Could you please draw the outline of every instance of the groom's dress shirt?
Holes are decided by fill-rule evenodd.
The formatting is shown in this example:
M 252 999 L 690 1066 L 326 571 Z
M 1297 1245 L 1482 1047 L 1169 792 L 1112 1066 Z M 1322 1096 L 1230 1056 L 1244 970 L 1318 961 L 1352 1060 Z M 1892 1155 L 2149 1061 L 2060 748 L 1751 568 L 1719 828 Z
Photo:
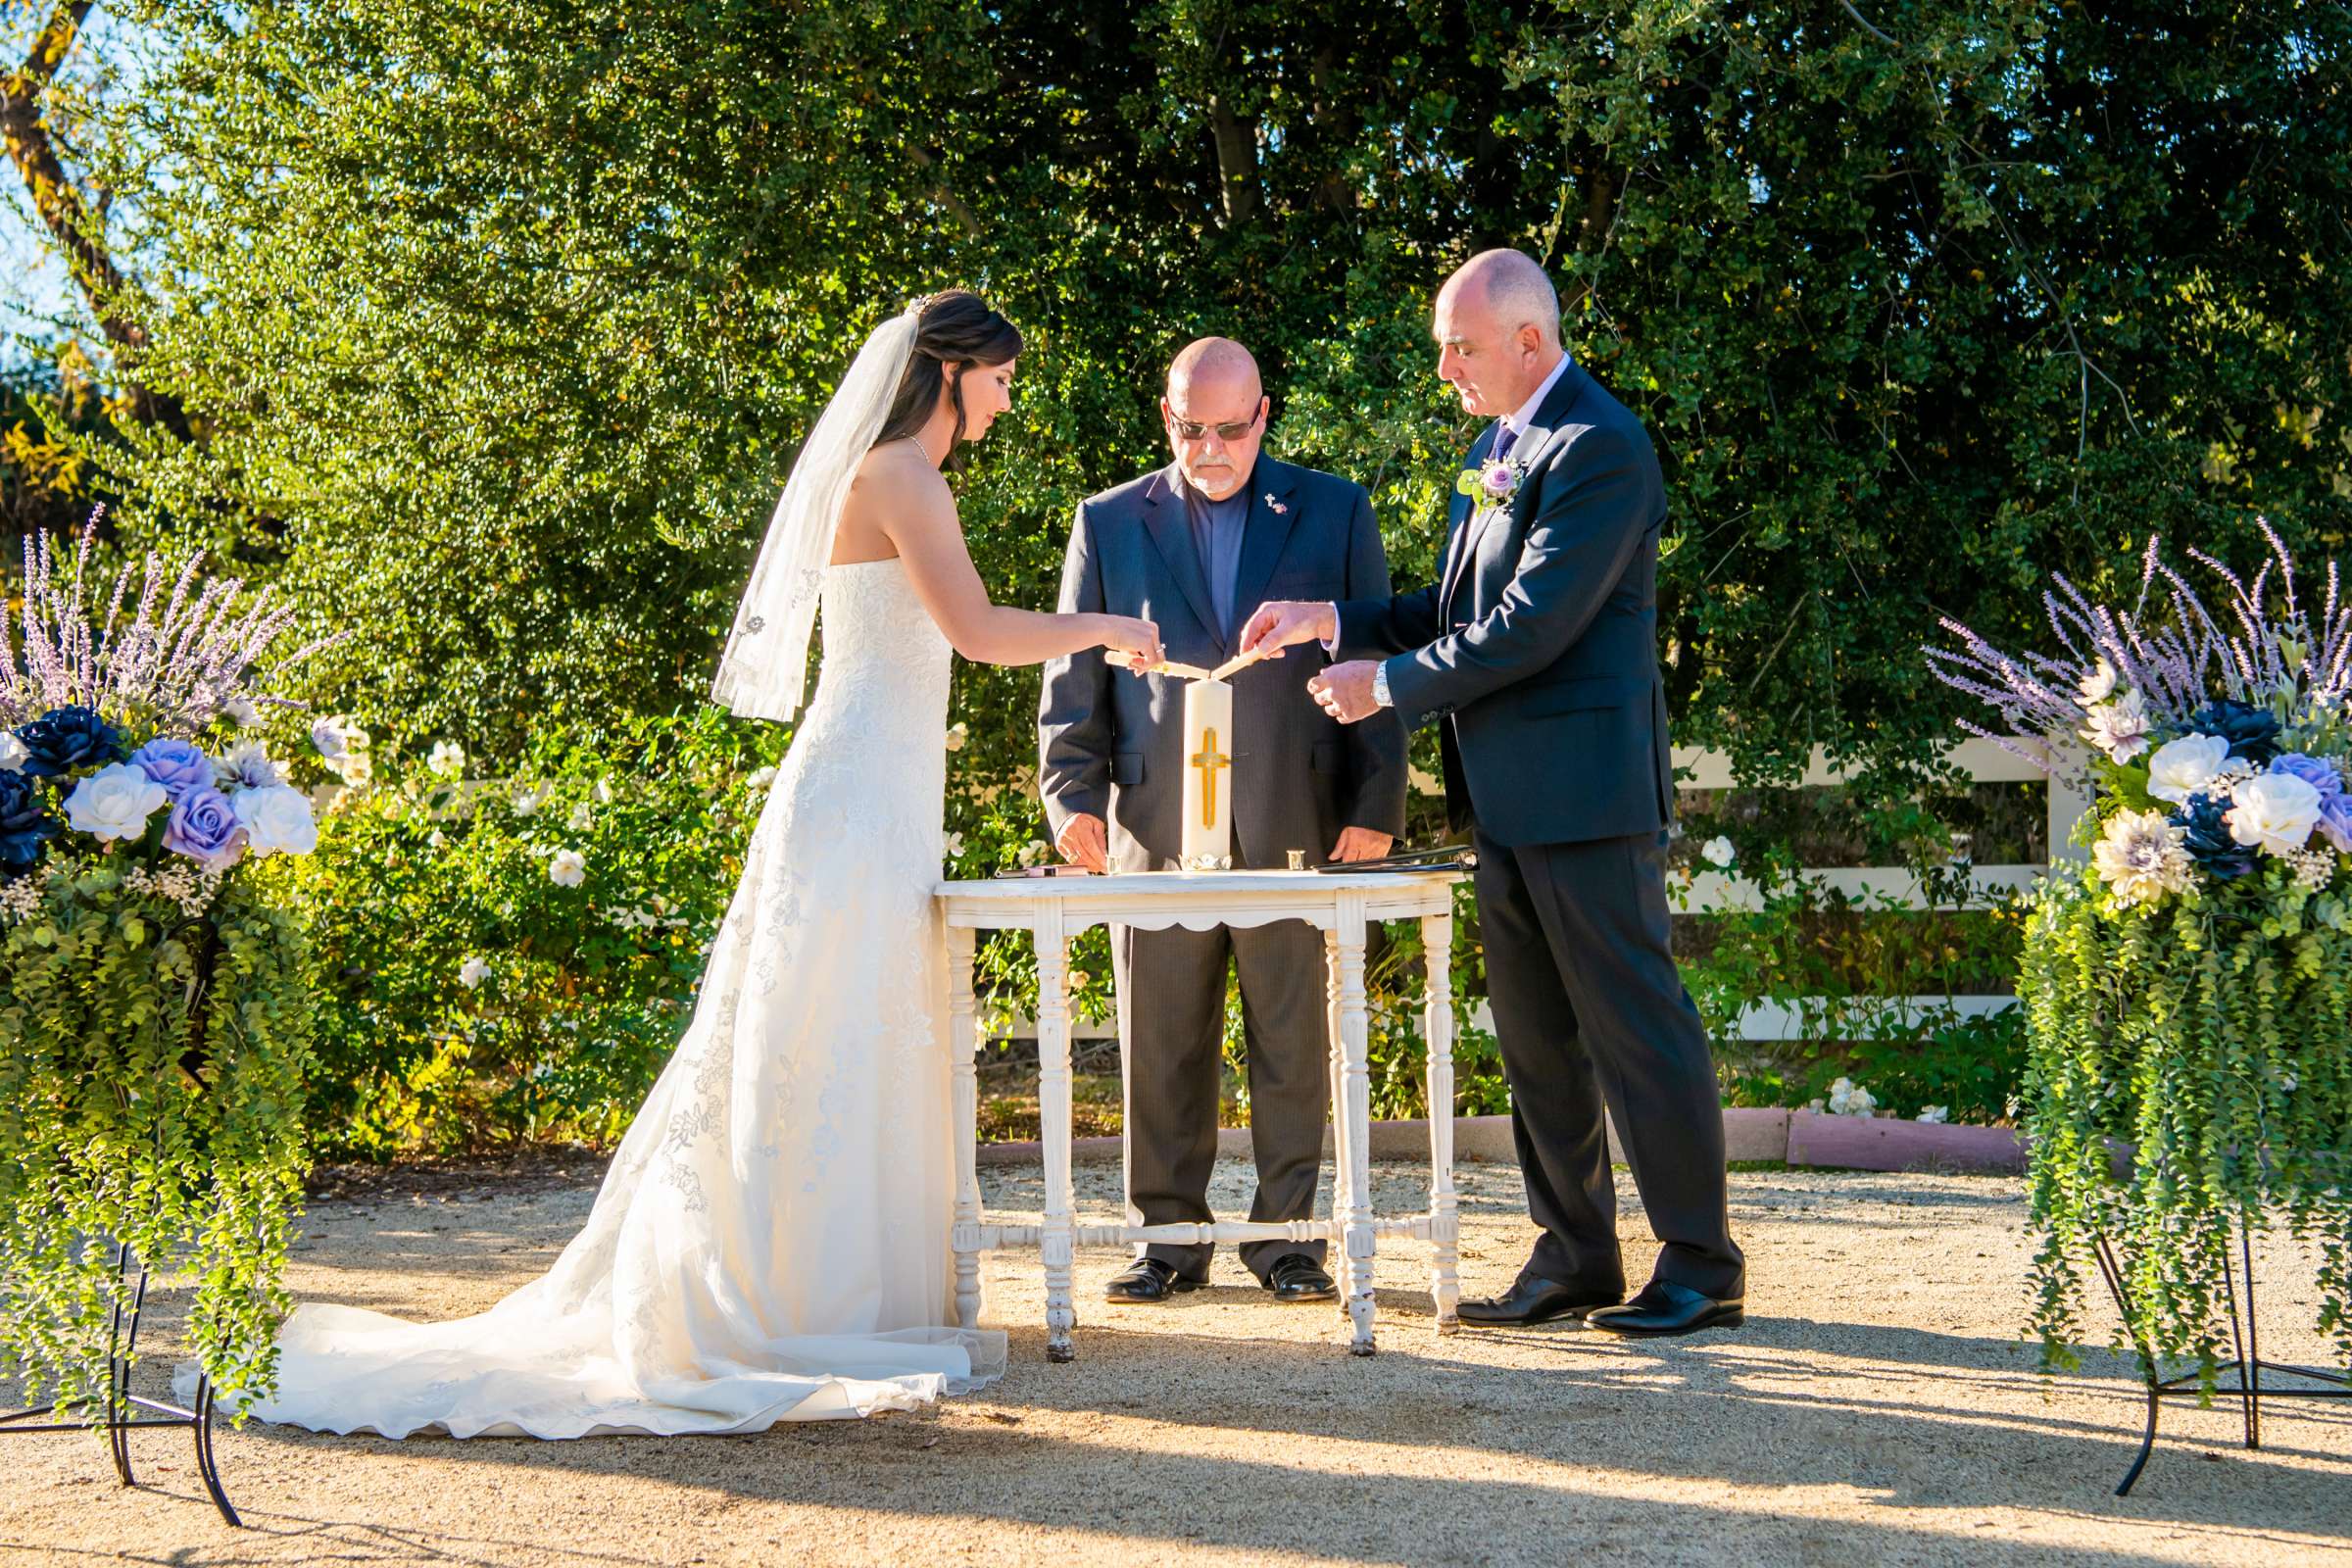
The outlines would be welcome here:
M 1507 460 L 1520 435 L 1529 428 L 1543 403 L 1571 366 L 1571 361 L 1565 353 L 1539 386 L 1517 409 L 1502 418 L 1490 454 L 1496 461 Z M 1394 707 L 1385 661 L 1374 674 L 1373 698 L 1382 707 Z M 1323 645 L 1327 654 L 1336 658 L 1338 642 L 1336 602 L 1332 607 L 1335 632 Z

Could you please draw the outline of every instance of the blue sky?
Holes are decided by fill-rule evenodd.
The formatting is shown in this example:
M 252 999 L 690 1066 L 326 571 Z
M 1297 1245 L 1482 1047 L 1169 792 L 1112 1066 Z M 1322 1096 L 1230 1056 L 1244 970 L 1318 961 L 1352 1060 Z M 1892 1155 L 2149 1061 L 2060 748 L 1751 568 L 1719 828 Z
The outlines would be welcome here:
M 0 363 L 22 360 L 21 336 L 28 333 L 44 340 L 58 335 L 48 320 L 78 304 L 66 270 L 33 215 L 20 175 L 13 165 L 0 160 L 0 176 L 9 182 L 6 199 L 0 201 Z M 134 64 L 113 12 L 102 5 L 91 13 L 66 70 L 85 69 L 98 53 L 109 53 L 119 72 Z M 19 7 L 0 0 L 0 49 L 10 61 L 22 60 L 38 24 L 48 16 L 48 6 Z

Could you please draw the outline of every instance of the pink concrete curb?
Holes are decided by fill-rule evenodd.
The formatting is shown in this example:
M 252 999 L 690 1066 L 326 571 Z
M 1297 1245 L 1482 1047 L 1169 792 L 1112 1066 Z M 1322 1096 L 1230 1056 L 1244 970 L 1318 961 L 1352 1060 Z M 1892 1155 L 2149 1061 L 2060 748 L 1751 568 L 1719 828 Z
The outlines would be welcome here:
M 1848 1117 L 1769 1107 L 1726 1107 L 1723 1113 L 1727 1161 L 1784 1161 L 1795 1165 L 1885 1171 L 1960 1171 L 1990 1174 L 2015 1173 L 2025 1169 L 2024 1146 L 2018 1134 L 2010 1128 L 1929 1124 L 1886 1118 Z M 1454 1138 L 1457 1158 L 1508 1163 L 1517 1157 L 1507 1115 L 1456 1117 Z M 1377 1159 L 1410 1159 L 1427 1155 L 1428 1122 L 1416 1119 L 1376 1122 L 1371 1127 L 1371 1153 Z M 982 1165 L 1015 1164 L 1042 1160 L 1042 1145 L 1032 1141 L 981 1145 L 977 1156 Z M 1120 1159 L 1123 1141 L 1115 1136 L 1074 1139 L 1074 1161 Z M 1249 1158 L 1251 1147 L 1248 1129 L 1220 1129 L 1217 1150 L 1221 1157 Z M 1622 1162 L 1626 1156 L 1613 1125 L 1609 1129 L 1611 1157 Z

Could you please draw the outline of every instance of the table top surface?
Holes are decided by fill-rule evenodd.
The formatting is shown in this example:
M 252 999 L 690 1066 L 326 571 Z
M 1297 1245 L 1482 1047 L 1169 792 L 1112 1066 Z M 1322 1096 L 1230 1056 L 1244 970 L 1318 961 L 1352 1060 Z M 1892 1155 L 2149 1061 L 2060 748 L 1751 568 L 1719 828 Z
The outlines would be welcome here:
M 1428 870 L 1346 872 L 1293 871 L 1281 869 L 1205 872 L 1164 871 L 1121 874 L 943 880 L 935 885 L 935 895 L 962 901 L 1028 901 L 1038 899 L 1193 897 L 1206 895 L 1225 898 L 1281 897 L 1326 897 L 1342 891 L 1374 892 L 1430 888 L 1462 880 L 1467 873 L 1446 865 Z

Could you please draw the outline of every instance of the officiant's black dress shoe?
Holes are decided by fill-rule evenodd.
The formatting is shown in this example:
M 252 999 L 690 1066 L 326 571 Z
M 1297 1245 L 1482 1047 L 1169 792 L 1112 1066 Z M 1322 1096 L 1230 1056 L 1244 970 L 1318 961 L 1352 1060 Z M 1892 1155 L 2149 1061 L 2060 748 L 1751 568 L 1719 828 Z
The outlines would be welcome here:
M 1275 1259 L 1262 1282 L 1279 1302 L 1287 1303 L 1334 1300 L 1338 1294 L 1332 1276 L 1306 1254 L 1293 1253 Z
M 1615 1306 L 1623 1299 L 1622 1292 L 1601 1293 L 1533 1276 L 1520 1278 L 1507 1293 L 1492 1298 L 1461 1299 L 1458 1308 L 1459 1318 L 1466 1323 L 1488 1325 L 1527 1325 L 1566 1318 L 1580 1318 L 1596 1309 Z
M 1147 1256 L 1137 1259 L 1129 1268 L 1113 1278 L 1105 1289 L 1105 1298 L 1112 1301 L 1154 1302 L 1166 1299 L 1169 1295 L 1196 1290 L 1201 1282 L 1185 1278 L 1172 1266 L 1156 1258 Z
M 1675 1283 L 1652 1280 L 1631 1302 L 1592 1312 L 1587 1320 L 1590 1327 L 1630 1336 L 1657 1337 L 1687 1334 L 1709 1327 L 1736 1328 L 1743 1323 L 1743 1298 L 1715 1298 Z

